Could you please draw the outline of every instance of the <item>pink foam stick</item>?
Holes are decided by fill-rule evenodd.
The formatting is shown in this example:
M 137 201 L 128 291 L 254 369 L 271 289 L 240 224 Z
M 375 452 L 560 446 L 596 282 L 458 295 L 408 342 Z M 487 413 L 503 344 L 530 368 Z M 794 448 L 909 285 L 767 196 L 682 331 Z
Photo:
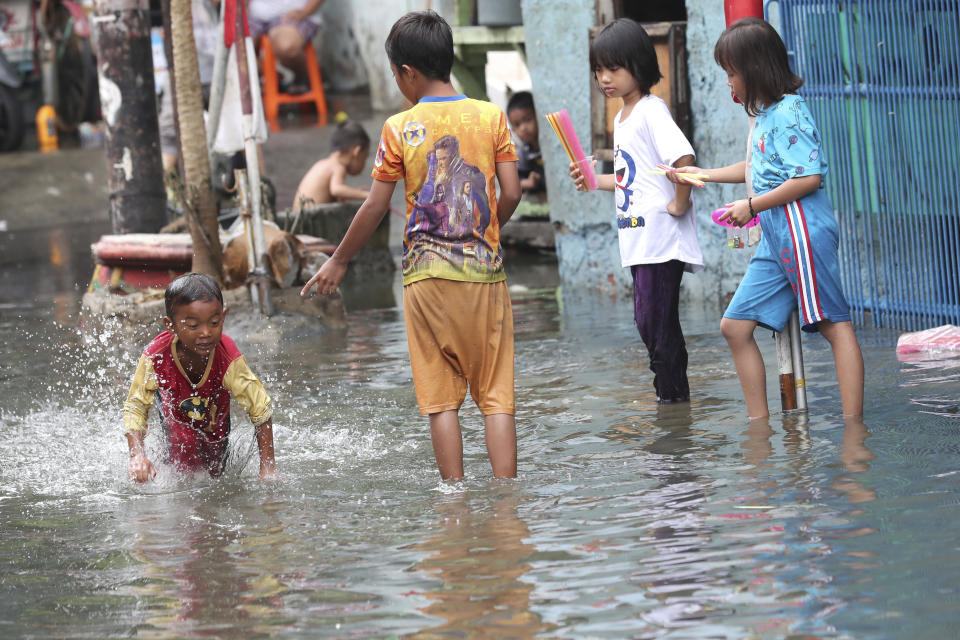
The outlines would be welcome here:
M 565 138 L 569 145 L 570 150 L 574 155 L 573 160 L 580 166 L 588 187 L 592 190 L 596 190 L 598 186 L 596 176 L 591 162 L 586 161 L 587 157 L 579 141 L 574 128 L 572 122 L 566 109 L 562 109 L 556 113 L 556 117 Z
M 711 217 L 712 217 L 713 222 L 725 227 L 737 227 L 730 219 L 722 220 L 718 219 L 729 210 L 729 208 L 722 207 L 714 210 Z M 754 226 L 758 223 L 759 219 L 758 217 L 754 217 L 740 228 L 749 228 Z

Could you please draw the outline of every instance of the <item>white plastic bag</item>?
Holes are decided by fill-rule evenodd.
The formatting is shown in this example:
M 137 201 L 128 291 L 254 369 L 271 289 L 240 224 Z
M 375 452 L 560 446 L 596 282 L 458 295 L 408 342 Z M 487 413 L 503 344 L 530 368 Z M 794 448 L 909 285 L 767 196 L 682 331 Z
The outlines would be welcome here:
M 219 153 L 228 154 L 244 150 L 243 116 L 239 90 L 239 77 L 235 44 L 228 52 L 226 75 L 222 107 L 217 134 L 214 143 L 214 150 Z M 252 42 L 249 38 L 244 38 L 247 55 L 253 112 L 253 138 L 259 143 L 267 141 L 268 133 L 262 105 L 256 55 Z

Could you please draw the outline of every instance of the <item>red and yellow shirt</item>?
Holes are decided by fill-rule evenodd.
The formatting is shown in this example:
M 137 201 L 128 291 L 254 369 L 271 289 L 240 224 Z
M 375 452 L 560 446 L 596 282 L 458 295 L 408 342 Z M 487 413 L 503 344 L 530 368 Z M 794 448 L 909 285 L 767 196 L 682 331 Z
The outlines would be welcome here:
M 169 442 L 171 462 L 180 470 L 208 469 L 214 474 L 219 473 L 225 460 L 227 439 L 230 428 L 230 398 L 232 394 L 246 411 L 256 427 L 272 417 L 270 399 L 262 385 L 250 369 L 232 339 L 224 334 L 208 360 L 207 367 L 200 381 L 194 384 L 184 370 L 177 353 L 177 337 L 168 331 L 156 337 L 144 350 L 139 361 L 124 408 L 124 432 L 146 431 L 148 410 L 152 404 L 156 404 Z

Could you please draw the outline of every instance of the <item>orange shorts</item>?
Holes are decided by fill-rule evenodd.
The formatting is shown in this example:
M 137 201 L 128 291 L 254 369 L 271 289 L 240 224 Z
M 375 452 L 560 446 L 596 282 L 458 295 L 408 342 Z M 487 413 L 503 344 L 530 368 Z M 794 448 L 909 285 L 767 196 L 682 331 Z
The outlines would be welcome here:
M 512 308 L 506 282 L 484 283 L 455 281 L 437 278 L 429 278 L 406 285 L 403 290 L 403 301 L 413 378 L 420 412 L 424 415 L 459 409 L 463 402 L 468 384 L 473 398 L 483 414 L 514 414 L 514 349 Z

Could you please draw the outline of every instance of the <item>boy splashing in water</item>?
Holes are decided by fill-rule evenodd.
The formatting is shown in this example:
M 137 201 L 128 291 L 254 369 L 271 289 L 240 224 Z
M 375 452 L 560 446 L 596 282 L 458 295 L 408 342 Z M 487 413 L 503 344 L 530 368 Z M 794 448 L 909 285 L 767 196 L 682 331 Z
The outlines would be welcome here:
M 130 453 L 128 476 L 140 484 L 156 477 L 156 469 L 144 451 L 148 409 L 153 404 L 157 405 L 167 442 L 170 461 L 178 471 L 207 471 L 213 478 L 221 475 L 225 467 L 230 426 L 230 394 L 246 409 L 254 425 L 260 456 L 260 478 L 271 477 L 275 472 L 270 399 L 232 340 L 222 333 L 225 310 L 221 291 L 215 280 L 207 274 L 189 273 L 175 279 L 166 289 L 164 323 L 167 329 L 153 340 L 142 352 L 124 408 L 124 429 Z

